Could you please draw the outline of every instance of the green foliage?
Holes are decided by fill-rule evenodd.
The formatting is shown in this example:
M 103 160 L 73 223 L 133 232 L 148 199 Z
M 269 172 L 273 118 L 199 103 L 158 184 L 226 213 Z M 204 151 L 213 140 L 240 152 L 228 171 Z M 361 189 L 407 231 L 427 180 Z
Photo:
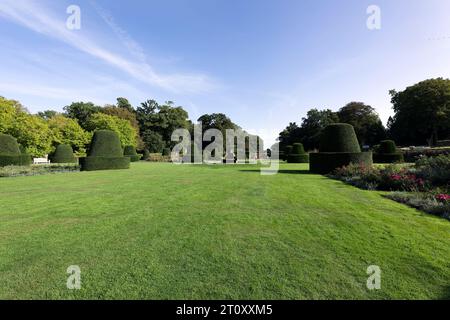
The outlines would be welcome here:
M 349 124 L 353 126 L 357 137 L 361 145 L 372 145 L 386 137 L 386 131 L 379 117 L 374 108 L 361 102 L 350 102 L 338 111 L 337 115 L 339 119 L 339 122 Z
M 53 136 L 45 120 L 38 116 L 31 115 L 16 100 L 8 100 L 0 96 L 0 133 L 8 134 L 14 136 L 20 144 L 24 146 L 33 156 L 43 156 L 49 153 L 52 149 L 52 142 Z
M 20 147 L 15 138 L 9 135 L 1 134 L 0 132 L 0 167 L 12 165 L 28 165 L 31 163 L 31 159 L 30 155 L 21 153 Z
M 130 158 L 131 162 L 136 162 L 140 160 L 142 155 L 137 154 L 136 149 L 134 146 L 126 146 L 124 149 L 124 155 Z
M 385 141 L 381 141 L 379 147 L 377 151 L 374 155 L 374 162 L 377 163 L 397 163 L 404 162 L 404 158 L 402 153 L 397 151 L 397 148 L 395 142 L 391 140 L 383 140 Z
M 148 159 L 150 155 L 150 153 L 148 149 L 144 149 L 143 156 L 143 160 L 148 160 Z
M 46 121 L 39 117 L 24 113 L 20 113 L 16 115 L 14 126 L 10 131 L 10 134 L 16 137 L 19 143 L 25 147 L 32 156 L 39 157 L 44 156 L 50 153 L 52 149 L 53 135 Z
M 287 160 L 287 158 L 292 152 L 293 147 L 292 145 L 288 145 L 287 147 L 286 145 L 284 152 L 285 156 L 285 160 Z
M 80 158 L 80 162 L 82 170 L 87 171 L 115 169 L 126 169 L 130 167 L 130 157 L 123 156 L 123 152 L 118 135 L 116 132 L 109 130 L 100 130 L 95 132 L 88 153 L 88 157 L 84 158 Z
M 77 158 L 74 156 L 73 151 L 71 146 L 66 144 L 61 144 L 57 146 L 55 151 L 51 158 L 51 162 L 54 163 L 77 163 Z
M 76 120 L 66 117 L 59 114 L 54 116 L 48 120 L 48 125 L 53 135 L 53 143 L 57 145 L 61 144 L 70 145 L 75 152 L 80 155 L 84 155 L 86 152 L 86 145 L 88 145 L 92 135 L 91 133 L 87 132 L 80 126 Z
M 327 174 L 333 171 L 338 168 L 352 164 L 361 164 L 369 166 L 373 164 L 372 156 L 372 152 L 362 152 L 352 153 L 346 152 L 342 153 L 332 152 L 327 152 L 323 153 L 322 152 L 318 153 L 310 153 L 310 171 L 314 173 L 321 174 Z
M 0 177 L 7 177 L 28 176 L 32 176 L 50 174 L 56 173 L 77 172 L 81 170 L 78 164 L 71 163 L 66 163 L 64 164 L 57 164 L 35 165 L 28 166 L 18 165 L 11 165 L 0 168 Z
M 160 153 L 163 149 L 165 145 L 162 135 L 157 132 L 151 130 L 147 130 L 142 133 L 142 138 L 145 146 L 150 152 L 151 153 Z
M 171 140 L 171 135 L 175 129 L 183 128 L 188 129 L 189 127 L 188 113 L 181 107 L 174 107 L 172 102 L 169 101 L 162 105 L 158 104 L 155 100 L 148 100 L 140 105 L 136 110 L 136 115 L 145 146 L 152 152 L 161 152 L 164 146 L 172 146 L 175 144 Z M 163 143 L 159 143 L 159 139 L 156 133 L 160 136 Z M 151 145 L 158 141 L 157 145 Z
M 392 140 L 385 140 L 380 142 L 380 146 L 378 152 L 384 154 L 392 154 L 397 152 L 397 148 L 395 142 Z
M 164 148 L 162 154 L 164 156 L 170 156 L 171 152 L 171 149 L 169 148 Z
M 308 163 L 309 161 L 309 156 L 305 151 L 302 143 L 294 143 L 293 147 L 292 145 L 292 150 L 287 159 L 288 163 Z
M 415 166 L 417 170 L 417 175 L 428 181 L 432 184 L 436 186 L 443 186 L 447 185 L 450 190 L 450 155 L 445 156 L 441 155 L 436 157 L 426 157 L 422 158 L 416 162 Z
M 392 98 L 391 100 L 395 113 L 389 124 L 390 135 L 398 142 L 403 145 L 421 145 L 428 144 L 435 145 L 438 139 L 450 137 L 450 79 L 437 78 L 423 81 L 411 86 L 400 92 L 393 90 L 390 93 Z
M 123 157 L 123 151 L 120 142 L 119 137 L 115 131 L 109 130 L 99 130 L 94 133 L 88 154 L 89 157 Z
M 89 131 L 102 130 L 110 130 L 116 132 L 118 135 L 122 146 L 131 145 L 136 146 L 137 140 L 137 133 L 136 129 L 132 127 L 131 123 L 127 120 L 121 119 L 115 116 L 108 115 L 103 113 L 97 113 L 91 116 L 87 124 L 87 128 Z
M 0 154 L 7 154 L 14 155 L 21 154 L 20 148 L 18 143 L 16 139 L 10 135 L 2 134 L 0 132 Z
M 320 148 L 320 152 L 340 152 L 357 153 L 361 151 L 355 132 L 352 126 L 348 124 L 336 123 L 337 124 L 332 124 L 326 127 L 322 135 L 321 139 Z
M 108 170 L 121 169 L 130 169 L 130 157 L 103 157 L 99 156 L 91 157 L 90 156 L 85 158 L 80 158 L 80 162 L 82 170 L 85 171 Z
M 100 106 L 96 106 L 91 102 L 74 102 L 70 105 L 64 107 L 66 114 L 69 118 L 76 119 L 82 128 L 89 131 L 88 126 L 89 121 L 94 114 L 98 113 L 102 110 Z

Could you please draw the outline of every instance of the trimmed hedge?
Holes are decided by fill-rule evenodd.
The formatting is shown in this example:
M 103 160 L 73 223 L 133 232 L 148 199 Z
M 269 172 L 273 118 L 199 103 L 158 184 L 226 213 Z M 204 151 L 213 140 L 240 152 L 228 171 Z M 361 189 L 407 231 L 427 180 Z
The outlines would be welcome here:
M 31 156 L 25 153 L 22 153 L 20 147 L 15 138 L 9 135 L 4 134 L 0 134 L 0 167 L 12 165 L 22 166 L 26 166 L 31 164 Z
M 374 154 L 374 162 L 379 163 L 389 163 L 404 162 L 404 158 L 402 153 L 397 151 L 397 148 L 395 142 L 391 140 L 385 140 L 380 142 L 380 145 L 377 153 Z
M 314 173 L 322 174 L 326 174 L 330 173 L 336 169 L 345 166 L 349 165 L 351 163 L 356 164 L 373 165 L 372 152 L 346 153 L 325 153 L 319 152 L 321 153 L 310 153 L 310 171 Z
M 0 167 L 8 166 L 12 165 L 19 166 L 28 166 L 30 165 L 32 161 L 31 156 L 27 154 L 11 155 L 0 154 Z
M 321 137 L 320 148 L 320 152 L 310 154 L 310 171 L 319 174 L 326 174 L 330 173 L 336 169 L 351 164 L 351 163 L 358 164 L 373 165 L 373 157 L 372 152 L 361 152 L 361 151 L 353 125 L 337 123 L 326 127 Z
M 385 164 L 392 163 L 397 163 L 404 162 L 404 157 L 402 153 L 380 154 L 379 152 L 378 154 L 374 154 L 373 159 L 374 162 L 377 163 Z
M 381 141 L 380 144 L 379 148 L 378 153 L 383 154 L 392 154 L 397 153 L 397 148 L 395 142 L 392 140 L 383 140 L 385 141 Z
M 295 143 L 293 146 L 291 154 L 289 154 L 287 158 L 289 164 L 290 163 L 308 163 L 309 161 L 309 156 L 305 151 L 302 143 Z
M 124 153 L 123 152 L 118 134 L 116 132 L 109 130 L 99 130 L 94 133 L 89 150 L 88 157 L 123 157 Z
M 94 133 L 88 155 L 88 157 L 80 159 L 81 169 L 85 171 L 117 169 L 128 169 L 130 166 L 130 157 L 124 156 L 118 134 L 113 131 L 107 130 L 99 130 Z
M 124 169 L 130 169 L 130 157 L 86 157 L 84 158 L 80 158 L 80 162 L 82 170 L 85 171 L 105 170 Z
M 136 150 L 134 146 L 126 146 L 124 150 L 124 155 L 127 157 L 129 157 L 131 162 L 136 162 L 140 160 L 142 155 L 137 154 Z
M 352 125 L 343 123 L 337 123 L 329 125 L 325 128 L 320 140 L 320 147 L 319 149 L 321 153 L 335 152 L 356 153 L 362 152 L 361 151 L 358 140 L 356 134 Z
M 54 163 L 77 163 L 77 158 L 74 156 L 72 147 L 69 145 L 65 144 L 61 144 L 57 146 L 55 151 L 51 158 L 51 162 Z

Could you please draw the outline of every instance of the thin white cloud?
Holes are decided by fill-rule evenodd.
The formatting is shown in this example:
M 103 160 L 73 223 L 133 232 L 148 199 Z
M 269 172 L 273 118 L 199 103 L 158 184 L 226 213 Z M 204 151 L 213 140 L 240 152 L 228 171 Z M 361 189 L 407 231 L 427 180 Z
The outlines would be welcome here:
M 132 49 L 134 53 L 140 55 L 141 60 L 138 62 L 131 61 L 98 45 L 92 40 L 82 35 L 76 31 L 72 31 L 66 28 L 65 21 L 66 15 L 59 19 L 52 16 L 50 12 L 41 6 L 37 5 L 37 1 L 0 0 L 0 15 L 14 22 L 22 25 L 35 32 L 60 40 L 73 47 L 105 62 L 127 73 L 136 79 L 152 86 L 156 86 L 172 92 L 179 93 L 187 92 L 191 93 L 208 92 L 216 87 L 215 83 L 208 76 L 200 74 L 158 74 L 145 60 L 143 51 L 138 44 L 130 40 L 126 41 L 128 48 Z M 122 38 L 127 40 L 127 35 L 123 30 L 116 26 L 116 32 L 122 33 Z

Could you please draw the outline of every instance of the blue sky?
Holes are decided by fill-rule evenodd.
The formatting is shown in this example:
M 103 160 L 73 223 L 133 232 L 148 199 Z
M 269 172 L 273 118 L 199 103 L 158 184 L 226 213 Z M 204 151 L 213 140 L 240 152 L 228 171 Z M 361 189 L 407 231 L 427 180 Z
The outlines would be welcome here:
M 32 112 L 48 109 L 60 110 L 73 101 L 91 101 L 100 105 L 114 103 L 117 96 L 125 96 L 136 106 L 150 97 L 159 101 L 173 100 L 187 109 L 193 121 L 204 113 L 223 112 L 244 128 L 263 137 L 268 145 L 273 143 L 278 133 L 291 121 L 300 123 L 307 110 L 314 107 L 336 110 L 351 101 L 363 101 L 375 107 L 384 122 L 392 113 L 388 90 L 393 89 L 402 90 L 407 86 L 430 77 L 450 77 L 450 1 L 446 0 L 214 0 L 120 0 L 40 1 L 0 0 L 0 6 L 0 77 L 0 95 L 19 100 Z M 72 3 L 81 8 L 81 30 L 66 29 L 67 8 Z M 370 30 L 366 27 L 367 7 L 373 4 L 381 8 L 381 30 Z

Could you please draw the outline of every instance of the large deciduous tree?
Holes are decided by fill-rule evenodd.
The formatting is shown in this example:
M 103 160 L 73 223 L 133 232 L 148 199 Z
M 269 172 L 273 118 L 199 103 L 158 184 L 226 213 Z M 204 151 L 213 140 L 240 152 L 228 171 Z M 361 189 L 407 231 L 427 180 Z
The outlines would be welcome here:
M 407 88 L 403 91 L 398 92 L 394 90 L 390 91 L 394 111 L 395 115 L 389 125 L 389 132 L 392 138 L 401 144 L 414 145 L 419 145 L 427 143 L 431 145 L 435 145 L 438 139 L 445 139 L 450 138 L 450 79 L 437 78 L 423 81 Z
M 91 102 L 74 102 L 70 105 L 64 107 L 64 111 L 69 118 L 76 119 L 83 129 L 87 130 L 88 123 L 91 117 L 96 113 L 101 112 L 102 108 L 98 106 Z
M 66 117 L 60 114 L 59 114 L 49 118 L 48 123 L 49 127 L 53 134 L 53 142 L 55 146 L 59 144 L 64 144 L 71 145 L 73 149 L 77 154 L 82 155 L 86 153 L 85 147 L 89 142 L 91 138 L 92 134 L 86 131 L 80 126 L 76 120 Z
M 339 122 L 351 124 L 354 128 L 360 144 L 372 146 L 378 143 L 386 137 L 386 131 L 379 117 L 374 108 L 361 102 L 350 102 L 339 110 L 337 114 L 339 119 Z
M 103 113 L 96 113 L 91 116 L 87 124 L 87 131 L 104 130 L 111 130 L 116 132 L 119 136 L 122 146 L 130 146 L 128 145 L 136 146 L 137 142 L 137 133 L 136 129 L 132 126 L 128 120 L 121 119 L 115 116 L 108 115 Z

